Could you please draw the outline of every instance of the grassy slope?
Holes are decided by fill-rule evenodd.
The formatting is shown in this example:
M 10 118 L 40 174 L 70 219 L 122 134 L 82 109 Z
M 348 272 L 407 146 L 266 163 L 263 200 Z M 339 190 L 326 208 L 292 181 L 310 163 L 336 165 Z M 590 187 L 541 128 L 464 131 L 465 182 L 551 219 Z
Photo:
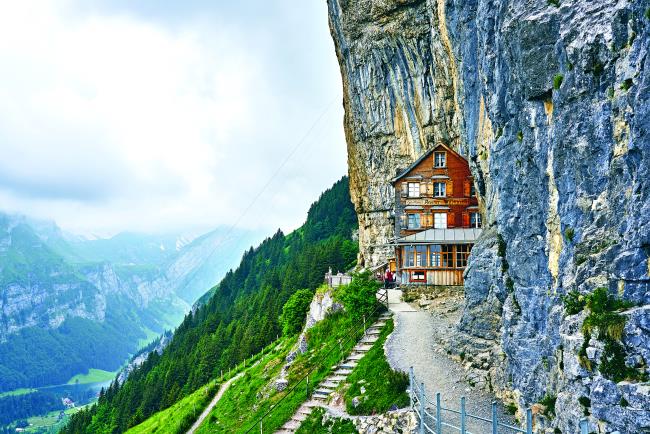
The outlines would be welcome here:
M 128 434 L 140 434 L 160 432 L 161 433 L 184 433 L 199 415 L 204 407 L 208 404 L 216 392 L 218 387 L 218 383 L 212 382 L 203 388 L 199 389 L 190 395 L 179 401 L 172 406 L 156 414 L 141 424 L 134 427 L 127 431 Z
M 116 372 L 111 372 L 99 369 L 90 368 L 87 373 L 83 374 L 78 374 L 72 377 L 66 384 L 73 384 L 77 383 L 82 384 L 101 382 L 113 380 L 115 378 Z
M 246 376 L 234 383 L 224 395 L 197 433 L 235 433 L 244 432 L 251 427 L 276 403 L 281 402 L 264 420 L 264 432 L 272 432 L 284 424 L 307 398 L 305 382 L 297 383 L 312 367 L 318 367 L 310 376 L 311 387 L 319 383 L 330 371 L 331 367 L 340 361 L 344 354 L 348 354 L 362 333 L 357 324 L 353 324 L 348 316 L 341 312 L 328 317 L 323 321 L 315 325 L 308 333 L 309 351 L 297 357 L 288 371 L 289 387 L 286 391 L 278 392 L 273 388 L 273 382 L 282 367 L 286 353 L 278 354 L 282 357 L 270 358 L 247 372 Z M 288 390 L 296 384 L 299 386 L 293 391 Z M 285 399 L 279 402 L 286 395 Z
M 409 398 L 406 392 L 409 383 L 407 374 L 392 370 L 386 359 L 383 346 L 389 334 L 393 331 L 394 325 L 392 319 L 387 322 L 380 336 L 371 349 L 359 362 L 347 379 L 347 388 L 344 395 L 348 414 L 365 415 L 387 412 L 393 404 L 399 408 L 406 407 L 409 403 Z M 352 404 L 352 399 L 357 396 L 361 397 L 359 405 L 355 408 Z M 365 387 L 365 394 L 361 394 L 361 386 Z
M 295 343 L 295 339 L 280 339 L 279 341 L 268 346 L 252 358 L 237 366 L 229 372 L 225 372 L 221 381 L 213 380 L 190 395 L 177 402 L 172 406 L 155 414 L 140 424 L 128 430 L 127 433 L 131 434 L 170 433 L 184 433 L 195 421 L 217 392 L 220 382 L 224 382 L 243 371 L 258 371 L 260 366 L 266 366 L 271 360 L 283 360 L 291 346 Z M 242 380 L 240 379 L 231 386 L 231 388 Z

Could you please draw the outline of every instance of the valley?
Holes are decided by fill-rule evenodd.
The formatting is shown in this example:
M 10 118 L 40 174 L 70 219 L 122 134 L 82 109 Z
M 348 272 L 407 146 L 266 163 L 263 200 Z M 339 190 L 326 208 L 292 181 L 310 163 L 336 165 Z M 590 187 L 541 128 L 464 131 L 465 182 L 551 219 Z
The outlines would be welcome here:
M 86 239 L 65 233 L 53 223 L 36 221 L 25 217 L 0 213 L 0 408 L 4 408 L 2 425 L 31 413 L 17 409 L 33 407 L 34 411 L 61 409 L 61 398 L 67 395 L 75 397 L 74 402 L 86 403 L 95 398 L 99 389 L 112 379 L 128 358 L 167 330 L 172 330 L 180 323 L 195 301 L 236 263 L 240 255 L 257 238 L 253 232 L 237 231 L 229 235 L 226 227 L 192 238 L 170 235 L 119 234 L 111 239 Z

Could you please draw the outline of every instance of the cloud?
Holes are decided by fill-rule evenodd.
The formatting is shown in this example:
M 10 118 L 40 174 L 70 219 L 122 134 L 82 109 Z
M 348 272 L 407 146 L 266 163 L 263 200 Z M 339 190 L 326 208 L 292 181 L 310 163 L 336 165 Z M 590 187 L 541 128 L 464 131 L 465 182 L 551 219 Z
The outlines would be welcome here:
M 193 1 L 181 10 L 139 1 L 137 10 L 130 2 L 5 2 L 0 10 L 0 209 L 22 212 L 42 218 L 54 218 L 68 230 L 111 233 L 121 230 L 165 230 L 187 226 L 209 227 L 234 223 L 318 117 L 323 117 L 243 221 L 246 226 L 290 229 L 299 225 L 309 204 L 325 188 L 345 172 L 345 151 L 340 104 L 327 105 L 340 99 L 340 78 L 327 28 L 325 5 L 258 2 L 237 6 Z M 251 4 L 261 13 L 251 15 Z

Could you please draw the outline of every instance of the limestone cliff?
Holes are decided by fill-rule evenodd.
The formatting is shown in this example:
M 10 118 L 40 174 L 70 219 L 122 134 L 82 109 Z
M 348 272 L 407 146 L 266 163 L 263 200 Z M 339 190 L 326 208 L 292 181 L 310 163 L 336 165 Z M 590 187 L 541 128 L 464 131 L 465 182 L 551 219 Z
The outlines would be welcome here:
M 587 295 L 602 286 L 639 306 L 623 313 L 627 320 L 622 337 L 626 366 L 643 374 L 650 364 L 650 101 L 650 3 L 646 0 L 616 1 L 594 0 L 328 0 L 330 25 L 342 73 L 351 191 L 359 215 L 361 259 L 367 265 L 381 262 L 390 250 L 382 245 L 393 236 L 390 210 L 393 197 L 389 179 L 438 141 L 446 142 L 468 158 L 477 184 L 486 230 L 473 251 L 466 276 L 466 305 L 454 348 L 474 361 L 488 361 L 493 368 L 482 374 L 498 393 L 509 396 L 523 409 L 547 396 L 556 399 L 556 418 L 543 423 L 566 432 L 576 432 L 575 420 L 588 413 L 593 432 L 642 432 L 650 429 L 650 388 L 639 381 L 615 383 L 601 374 L 597 365 L 605 349 L 597 338 L 586 341 L 580 327 L 587 313 L 567 314 L 560 297 L 574 290 Z M 584 362 L 584 351 L 593 363 Z

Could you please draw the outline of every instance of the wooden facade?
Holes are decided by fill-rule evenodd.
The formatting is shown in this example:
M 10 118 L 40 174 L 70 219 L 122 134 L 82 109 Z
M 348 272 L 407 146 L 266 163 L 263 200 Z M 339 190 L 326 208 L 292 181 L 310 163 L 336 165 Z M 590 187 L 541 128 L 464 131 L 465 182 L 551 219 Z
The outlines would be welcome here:
M 429 151 L 393 180 L 395 191 L 395 232 L 397 236 L 395 258 L 396 269 L 403 283 L 455 286 L 463 284 L 463 274 L 471 248 L 476 237 L 480 234 L 481 220 L 473 180 L 468 163 L 463 157 L 445 145 L 440 144 Z

